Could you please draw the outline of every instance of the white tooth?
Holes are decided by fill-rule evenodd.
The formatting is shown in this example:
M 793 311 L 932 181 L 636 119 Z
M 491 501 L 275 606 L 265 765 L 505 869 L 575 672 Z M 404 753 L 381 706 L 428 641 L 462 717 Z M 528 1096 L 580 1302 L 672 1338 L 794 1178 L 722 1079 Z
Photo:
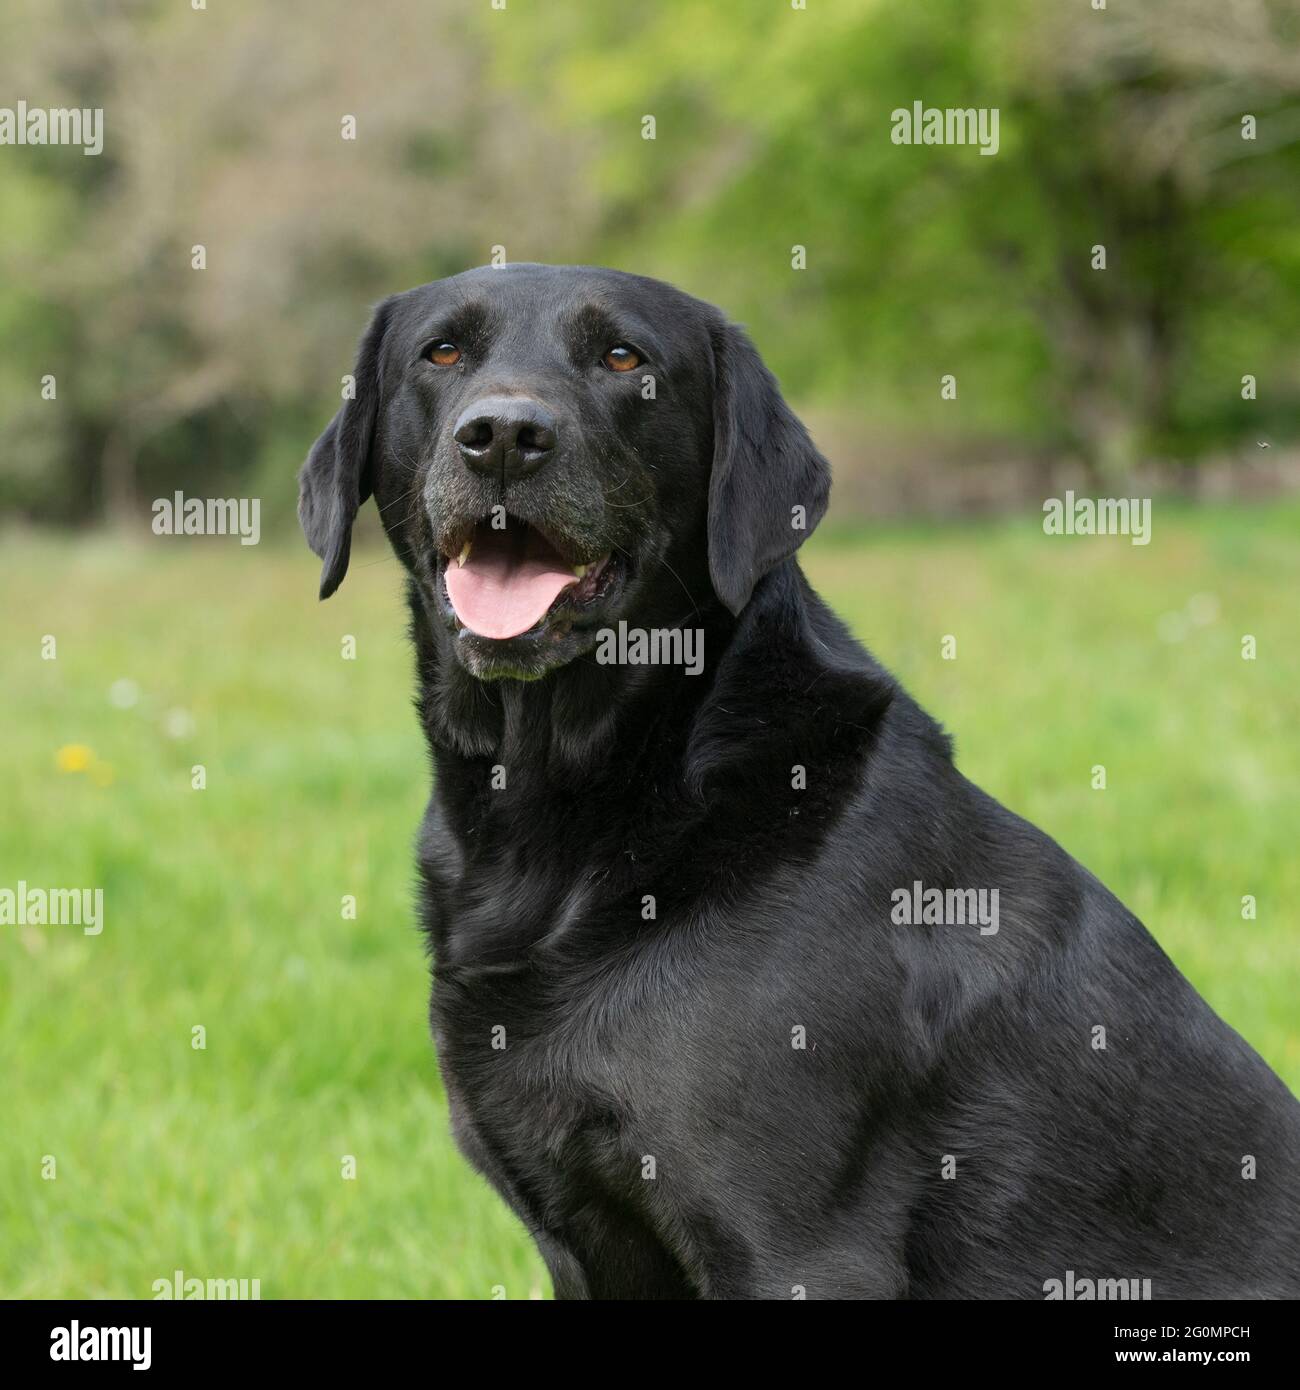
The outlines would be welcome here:
M 458 567 L 463 567 L 470 553 L 471 547 L 471 542 L 467 541 L 465 544 L 456 561 Z
M 579 580 L 583 579 L 589 570 L 590 566 L 586 564 L 575 564 L 572 569 Z

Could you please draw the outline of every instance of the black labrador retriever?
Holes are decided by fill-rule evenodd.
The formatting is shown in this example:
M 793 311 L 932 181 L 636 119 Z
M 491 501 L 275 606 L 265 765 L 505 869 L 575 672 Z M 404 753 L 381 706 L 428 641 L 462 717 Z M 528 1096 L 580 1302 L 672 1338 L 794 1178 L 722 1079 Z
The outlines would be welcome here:
M 1258 1055 L 1201 1000 L 1134 916 L 1060 847 L 961 777 L 944 732 L 856 642 L 807 584 L 793 554 L 826 509 L 830 471 L 746 336 L 712 307 L 654 280 L 600 269 L 520 265 L 479 269 L 393 296 L 378 307 L 359 347 L 354 391 L 314 446 L 301 473 L 300 516 L 330 596 L 344 578 L 357 509 L 372 493 L 408 578 L 421 714 L 437 775 L 420 840 L 424 914 L 434 960 L 433 1025 L 457 1140 L 538 1241 L 559 1298 L 836 1298 L 1275 1297 L 1300 1295 L 1300 1107 Z

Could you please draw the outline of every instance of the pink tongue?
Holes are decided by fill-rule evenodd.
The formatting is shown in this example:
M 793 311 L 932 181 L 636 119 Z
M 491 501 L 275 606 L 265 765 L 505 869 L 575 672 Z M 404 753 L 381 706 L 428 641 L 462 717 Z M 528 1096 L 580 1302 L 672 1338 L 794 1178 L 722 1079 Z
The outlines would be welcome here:
M 462 567 L 453 559 L 446 568 L 447 594 L 460 621 L 475 634 L 492 639 L 505 639 L 520 635 L 536 625 L 562 590 L 578 581 L 574 573 L 536 532 L 499 532 L 483 526 L 475 534 L 470 555 Z

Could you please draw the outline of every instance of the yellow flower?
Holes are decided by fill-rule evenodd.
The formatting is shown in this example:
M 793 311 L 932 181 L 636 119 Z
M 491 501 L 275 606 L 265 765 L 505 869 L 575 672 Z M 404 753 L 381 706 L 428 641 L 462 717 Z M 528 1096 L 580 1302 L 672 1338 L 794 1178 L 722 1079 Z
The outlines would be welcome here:
M 60 771 L 67 772 L 76 772 L 85 771 L 91 764 L 94 759 L 93 751 L 85 745 L 73 744 L 66 745 L 59 749 L 56 755 L 56 763 Z

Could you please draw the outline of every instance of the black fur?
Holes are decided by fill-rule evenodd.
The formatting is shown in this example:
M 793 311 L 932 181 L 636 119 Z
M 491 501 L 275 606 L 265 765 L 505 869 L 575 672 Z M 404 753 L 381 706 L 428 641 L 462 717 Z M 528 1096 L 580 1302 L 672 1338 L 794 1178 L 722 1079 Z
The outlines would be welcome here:
M 356 367 L 358 392 L 318 443 L 302 474 L 302 517 L 330 594 L 344 575 L 355 508 L 372 489 L 409 582 L 423 721 L 437 768 L 419 850 L 434 967 L 433 1026 L 459 1144 L 528 1225 L 564 1298 L 1043 1298 L 1052 1279 L 1150 1280 L 1152 1297 L 1300 1295 L 1300 1107 L 1260 1058 L 1199 999 L 1139 922 L 1064 850 L 962 778 L 944 735 L 809 590 L 792 552 L 825 505 L 829 472 L 748 341 L 713 309 L 655 281 L 585 268 L 514 267 L 474 272 L 391 298 L 376 313 Z M 534 636 L 494 644 L 457 628 L 441 585 L 447 559 L 493 503 L 543 530 L 570 560 L 618 555 L 618 580 L 607 603 Z M 469 473 L 447 433 L 464 404 L 489 391 L 538 395 L 560 416 L 560 448 L 545 470 L 509 486 Z M 596 663 L 595 629 L 618 621 L 704 630 L 705 671 Z M 894 923 L 891 895 L 913 885 L 1000 890 L 1000 929 Z M 625 380 L 600 367 L 602 352 L 631 342 L 646 361 Z M 421 354 L 444 337 L 466 349 L 456 368 L 434 368 Z

